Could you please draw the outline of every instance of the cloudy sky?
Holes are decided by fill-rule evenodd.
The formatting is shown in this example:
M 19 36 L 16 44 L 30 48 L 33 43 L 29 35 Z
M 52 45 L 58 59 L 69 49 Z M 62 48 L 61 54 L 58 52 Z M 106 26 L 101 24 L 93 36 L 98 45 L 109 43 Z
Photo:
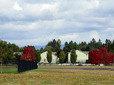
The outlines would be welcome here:
M 46 45 L 50 40 L 55 39 L 61 39 L 63 45 L 66 40 L 68 42 L 72 40 L 77 42 L 78 43 L 82 41 L 84 41 L 88 42 L 94 38 L 95 38 L 97 42 L 100 38 L 102 42 L 105 42 L 105 39 L 108 39 L 113 40 L 114 38 L 114 0 L 0 0 L 0 39 L 13 43 L 17 44 L 19 46 L 32 45 L 39 46 Z

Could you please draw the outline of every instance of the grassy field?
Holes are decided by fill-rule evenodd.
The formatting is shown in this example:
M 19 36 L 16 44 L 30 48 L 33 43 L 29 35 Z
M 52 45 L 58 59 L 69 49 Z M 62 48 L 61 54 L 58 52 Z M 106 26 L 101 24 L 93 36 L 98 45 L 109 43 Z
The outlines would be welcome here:
M 2 74 L 0 74 L 0 85 L 114 85 L 114 71 L 104 70 L 85 70 L 69 69 L 47 69 L 50 68 L 85 68 L 87 67 L 79 66 L 81 67 L 75 66 L 39 66 L 39 69 L 34 69 L 36 70 L 27 71 L 19 74 L 15 72 L 17 72 L 17 69 L 15 68 L 10 68 L 10 69 L 9 73 L 5 73 L 5 72 Z M 86 68 L 95 68 L 95 65 L 94 67 L 89 66 Z M 103 68 L 114 68 L 112 67 L 102 67 Z M 8 72 L 8 69 L 7 68 L 3 68 L 3 70 L 7 70 Z M 97 68 L 101 68 L 101 67 L 97 67 Z

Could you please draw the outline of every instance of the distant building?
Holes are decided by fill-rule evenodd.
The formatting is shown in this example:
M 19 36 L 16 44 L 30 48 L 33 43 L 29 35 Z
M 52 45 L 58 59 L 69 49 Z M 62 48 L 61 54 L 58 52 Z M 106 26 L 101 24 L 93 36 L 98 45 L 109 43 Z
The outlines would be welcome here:
M 22 52 L 18 52 L 14 52 L 14 56 L 16 53 L 19 55 L 22 55 Z

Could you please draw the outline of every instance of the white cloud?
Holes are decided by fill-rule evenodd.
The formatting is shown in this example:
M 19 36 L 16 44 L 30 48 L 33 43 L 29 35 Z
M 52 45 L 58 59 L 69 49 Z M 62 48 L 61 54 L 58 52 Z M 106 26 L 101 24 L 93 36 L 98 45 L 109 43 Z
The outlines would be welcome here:
M 60 36 L 59 35 L 59 40 L 60 38 L 63 42 L 68 41 L 74 40 L 79 36 L 75 33 L 71 34 L 68 34 Z
M 86 4 L 88 8 L 88 9 L 92 9 L 100 7 L 99 6 L 99 0 L 92 0 Z
M 13 7 L 14 9 L 18 11 L 22 10 L 22 9 L 19 5 L 18 3 L 15 3 Z
M 19 45 L 19 46 L 32 45 L 36 45 L 34 46 L 41 45 L 45 45 L 50 41 L 53 39 L 57 39 L 57 35 L 59 35 L 55 32 L 56 33 L 53 33 L 49 35 L 45 35 L 41 37 L 39 34 L 37 38 L 21 39 L 9 40 L 7 39 L 6 41 L 15 43 Z M 34 36 L 32 35 L 28 33 L 28 34 L 25 35 L 29 36 Z M 36 35 L 35 34 L 35 36 L 36 36 Z
M 97 31 L 90 31 L 89 34 L 90 32 L 90 37 L 95 39 L 97 41 L 100 39 L 99 34 Z
M 37 23 L 32 22 L 34 23 L 28 23 L 27 25 L 23 24 L 15 24 L 11 22 L 12 23 L 5 23 L 4 25 L 0 25 L 0 28 L 4 28 L 4 30 L 8 30 L 17 31 L 32 31 L 38 29 L 39 29 L 39 24 Z
M 41 4 L 37 3 L 35 4 L 26 4 L 22 7 L 24 7 L 23 12 L 25 16 L 34 17 L 40 19 L 45 19 L 43 18 L 47 19 L 48 17 L 51 18 L 52 16 L 52 19 L 57 10 L 57 6 L 59 6 L 55 3 L 51 4 L 49 3 L 45 4 L 47 3 L 39 3 Z
M 68 41 L 72 40 L 77 42 L 86 41 L 88 41 L 87 42 L 91 40 L 91 38 L 95 38 L 97 41 L 99 38 L 104 41 L 106 38 L 113 39 L 114 33 L 114 7 L 113 2 L 114 4 L 114 0 L 70 0 L 72 1 L 66 0 L 41 0 L 43 1 L 35 0 L 16 0 L 16 4 L 14 0 L 7 0 L 9 1 L 4 0 L 0 0 L 0 34 L 5 40 L 9 40 L 10 42 L 14 42 L 19 45 L 33 44 L 36 45 L 43 45 L 48 44 L 46 43 L 54 38 L 56 39 L 60 38 L 62 42 Z
M 106 31 L 113 31 L 114 33 L 114 28 L 107 28 Z

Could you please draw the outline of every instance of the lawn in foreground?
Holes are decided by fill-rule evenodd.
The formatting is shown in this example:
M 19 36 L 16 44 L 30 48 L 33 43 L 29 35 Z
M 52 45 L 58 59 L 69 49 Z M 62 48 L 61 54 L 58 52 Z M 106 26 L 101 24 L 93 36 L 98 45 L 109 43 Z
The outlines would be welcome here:
M 18 74 L 19 73 L 14 74 L 10 73 L 11 74 L 6 73 L 0 74 L 0 85 L 46 85 L 44 84 L 49 85 L 114 85 L 114 71 L 102 70 L 84 70 L 68 69 L 36 69 L 34 70 L 33 70 L 25 72 Z

